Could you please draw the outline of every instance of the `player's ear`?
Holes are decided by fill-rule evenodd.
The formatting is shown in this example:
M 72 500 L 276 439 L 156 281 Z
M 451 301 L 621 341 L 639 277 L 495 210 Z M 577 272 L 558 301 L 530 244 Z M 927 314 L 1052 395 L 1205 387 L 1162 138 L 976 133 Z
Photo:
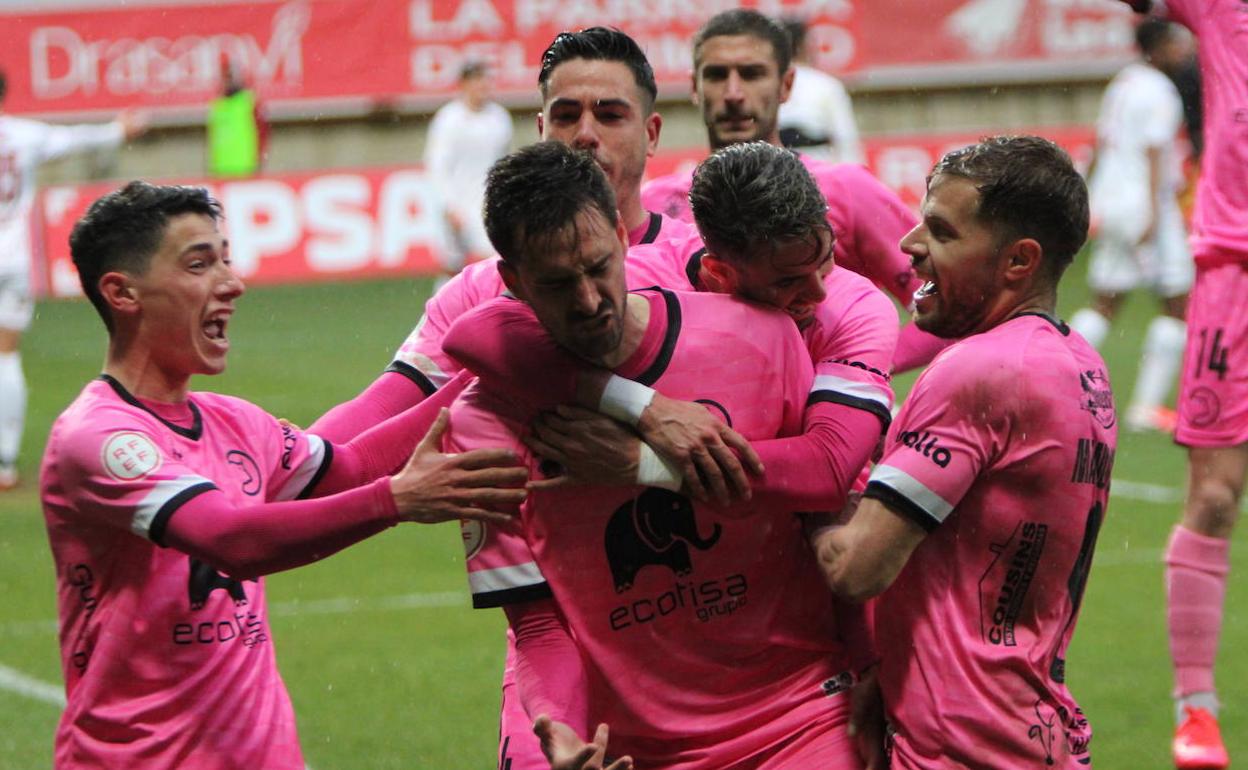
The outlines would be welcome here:
M 537 131 L 539 139 L 544 137 L 544 111 L 539 111 L 536 115 L 536 121 Z
M 629 247 L 629 240 L 627 227 L 621 214 L 617 210 L 616 215 L 617 219 L 616 226 L 616 234 L 618 239 L 622 245 L 623 251 L 626 253 Z
M 515 268 L 504 260 L 499 260 L 497 266 L 500 275 L 509 292 L 518 299 L 523 301 L 527 301 L 526 296 Z
M 1020 281 L 1028 279 L 1039 272 L 1044 262 L 1043 248 L 1039 242 L 1031 238 L 1021 238 L 1007 246 L 1007 257 L 1004 267 L 1007 280 L 1014 281 Z
M 97 286 L 104 301 L 114 316 L 131 315 L 137 313 L 140 307 L 138 294 L 129 276 L 121 272 L 111 271 L 100 277 Z
M 719 293 L 734 293 L 739 283 L 737 271 L 734 265 L 707 252 L 701 260 L 701 278 L 706 290 Z
M 645 124 L 647 139 L 647 157 L 653 157 L 657 150 L 662 126 L 662 119 L 660 115 L 657 111 L 653 111 L 646 119 Z
M 784 103 L 789 99 L 795 78 L 796 68 L 790 64 L 789 68 L 786 70 L 781 79 L 780 103 Z
M 691 100 L 694 106 L 701 106 L 700 92 L 697 72 L 696 68 L 691 73 Z

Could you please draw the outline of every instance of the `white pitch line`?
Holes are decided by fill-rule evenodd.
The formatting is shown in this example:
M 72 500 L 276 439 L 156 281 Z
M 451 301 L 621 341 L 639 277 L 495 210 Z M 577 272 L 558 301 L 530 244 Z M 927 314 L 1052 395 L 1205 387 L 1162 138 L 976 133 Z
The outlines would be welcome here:
M 66 704 L 66 698 L 62 687 L 36 679 L 10 667 L 0 664 L 0 690 L 8 691 L 28 698 L 64 708 Z

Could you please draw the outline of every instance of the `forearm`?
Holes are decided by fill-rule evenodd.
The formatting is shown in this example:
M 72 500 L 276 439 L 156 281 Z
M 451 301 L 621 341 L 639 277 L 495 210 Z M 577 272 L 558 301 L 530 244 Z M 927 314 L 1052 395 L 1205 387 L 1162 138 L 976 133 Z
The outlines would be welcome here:
M 321 496 L 349 489 L 396 472 L 410 457 L 417 444 L 429 429 L 443 407 L 449 407 L 472 378 L 468 373 L 462 372 L 436 393 L 393 417 L 373 426 L 344 445 L 336 446 L 330 467 L 313 491 L 313 496 Z
M 586 676 L 579 650 L 552 600 L 540 600 L 504 607 L 516 637 L 517 664 L 516 675 L 521 700 L 531 720 L 544 714 L 571 727 L 583 738 L 589 734 Z
M 162 543 L 199 559 L 235 578 L 250 579 L 317 561 L 398 523 L 397 514 L 388 477 L 371 484 L 328 497 L 236 507 L 219 490 L 204 493 L 182 505 L 168 521 Z
M 421 402 L 427 395 L 419 385 L 400 373 L 388 371 L 384 373 L 353 399 L 333 407 L 310 427 L 307 431 L 335 444 L 345 444 L 369 428 L 382 422 Z
M 594 368 L 555 344 L 535 316 L 520 308 L 498 310 L 497 300 L 463 315 L 450 326 L 443 340 L 443 351 L 479 378 L 484 388 L 501 392 L 530 404 L 550 405 L 575 402 L 578 370 Z
M 815 403 L 807 409 L 804 433 L 799 436 L 751 442 L 766 471 L 761 477 L 752 480 L 752 505 L 794 511 L 839 511 L 855 481 L 877 445 L 881 430 L 880 417 L 863 409 L 834 403 Z

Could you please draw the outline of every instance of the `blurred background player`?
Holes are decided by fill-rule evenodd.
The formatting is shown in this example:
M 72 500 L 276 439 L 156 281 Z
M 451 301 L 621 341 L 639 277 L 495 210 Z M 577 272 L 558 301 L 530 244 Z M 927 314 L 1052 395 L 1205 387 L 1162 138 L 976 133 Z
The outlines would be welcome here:
M 228 56 L 223 56 L 221 62 L 221 93 L 209 106 L 206 128 L 208 171 L 214 177 L 246 177 L 255 175 L 261 170 L 267 151 L 269 127 L 264 117 L 255 91 L 247 86 L 240 70 Z
M 425 167 L 441 214 L 433 219 L 441 226 L 438 233 L 438 252 L 443 274 L 435 287 L 440 287 L 466 265 L 494 254 L 483 228 L 481 210 L 486 175 L 491 165 L 509 151 L 513 130 L 510 115 L 502 106 L 490 100 L 490 86 L 487 68 L 482 62 L 468 62 L 461 70 L 459 80 L 460 95 L 437 110 L 429 126 L 424 155 Z
M 280 422 L 243 399 L 188 390 L 191 376 L 221 374 L 231 345 L 227 329 L 244 286 L 230 265 L 227 243 L 217 228 L 221 207 L 202 189 L 133 183 L 96 201 L 75 226 L 69 243 L 82 285 L 109 333 L 103 373 L 87 385 L 53 425 L 40 474 L 41 500 L 57 574 L 62 669 L 68 702 L 56 733 L 56 767 L 182 767 L 304 769 L 293 711 L 276 665 L 262 576 L 310 563 L 401 522 L 432 523 L 465 518 L 502 520 L 523 498 L 526 473 L 504 449 L 448 457 L 438 451 L 451 397 L 430 400 L 339 446 Z
M 934 167 L 921 210 L 923 220 L 902 242 L 924 284 L 916 295 L 915 322 L 927 331 L 955 341 L 919 377 L 888 434 L 883 457 L 873 470 L 863 499 L 847 525 L 827 528 L 818 538 L 819 555 L 835 592 L 853 599 L 880 595 L 875 618 L 880 657 L 879 680 L 893 741 L 893 770 L 1048 767 L 1076 770 L 1088 766 L 1091 731 L 1065 681 L 1065 654 L 1075 626 L 1107 499 L 1116 438 L 1115 410 L 1106 368 L 1098 353 L 1054 315 L 1060 277 L 1086 239 L 1089 218 L 1086 185 L 1063 150 L 1038 137 L 995 137 L 945 155 Z
M 799 19 L 786 19 L 782 24 L 791 37 L 795 75 L 789 97 L 779 108 L 780 139 L 784 146 L 795 149 L 820 159 L 832 162 L 865 163 L 864 156 L 849 94 L 837 78 L 813 66 L 807 42 L 807 23 Z
M 1248 4 L 1241 0 L 1166 0 L 1164 14 L 1194 31 L 1198 42 L 1204 109 L 1204 149 L 1192 227 L 1192 251 L 1197 270 L 1188 308 L 1188 339 L 1183 363 L 1176 442 L 1189 448 L 1189 479 L 1182 519 L 1173 531 L 1166 553 L 1169 639 L 1174 672 L 1177 728 L 1172 749 L 1176 768 L 1222 768 L 1230 764 L 1217 721 L 1219 707 L 1213 672 L 1221 630 L 1229 564 L 1230 538 L 1240 514 L 1240 503 L 1248 470 L 1248 148 L 1248 44 Z M 1126 0 L 1137 10 L 1148 10 L 1151 0 Z
M 133 113 L 122 113 L 116 121 L 107 124 L 66 126 L 48 124 L 4 114 L 3 105 L 7 84 L 5 73 L 0 70 L 0 492 L 18 484 L 17 462 L 26 410 L 27 392 L 19 351 L 21 336 L 30 325 L 34 308 L 30 287 L 33 215 L 37 169 L 40 164 L 72 153 L 100 149 L 114 149 L 145 131 L 145 118 Z
M 1183 102 L 1170 76 L 1190 53 L 1190 34 L 1181 27 L 1158 19 L 1147 19 L 1136 28 L 1136 40 L 1142 59 L 1126 67 L 1113 78 L 1104 95 L 1097 124 L 1097 145 L 1089 177 L 1089 193 L 1097 235 L 1087 279 L 1092 292 L 1091 305 L 1076 312 L 1069 323 L 1095 347 L 1100 348 L 1128 292 L 1146 285 L 1160 298 L 1161 312 L 1148 325 L 1137 379 L 1123 421 L 1130 430 L 1173 430 L 1176 414 L 1163 406 L 1180 366 L 1186 337 L 1185 312 L 1194 271 L 1178 197 L 1183 182 L 1177 141 L 1183 121 Z

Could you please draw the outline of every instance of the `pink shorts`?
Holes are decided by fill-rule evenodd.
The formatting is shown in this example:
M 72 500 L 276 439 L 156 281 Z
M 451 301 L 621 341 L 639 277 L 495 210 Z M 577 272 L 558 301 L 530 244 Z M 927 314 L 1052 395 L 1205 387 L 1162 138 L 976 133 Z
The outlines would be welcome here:
M 1230 447 L 1248 442 L 1248 262 L 1225 262 L 1220 264 L 1198 265 L 1195 283 L 1190 295 L 1187 317 L 1187 338 L 1178 405 L 1179 421 L 1175 437 L 1178 444 L 1191 447 Z

